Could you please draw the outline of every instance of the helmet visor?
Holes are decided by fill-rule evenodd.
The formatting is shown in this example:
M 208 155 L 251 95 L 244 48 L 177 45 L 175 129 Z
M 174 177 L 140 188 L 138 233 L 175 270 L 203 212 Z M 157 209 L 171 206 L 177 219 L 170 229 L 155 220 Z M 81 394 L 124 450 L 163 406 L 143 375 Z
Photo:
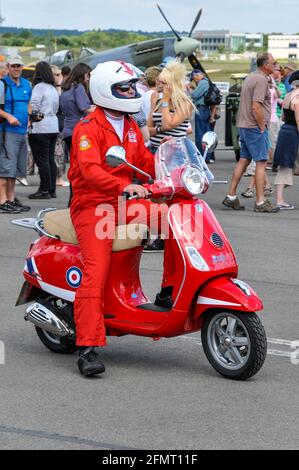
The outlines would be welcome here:
M 138 79 L 132 79 L 134 80 L 125 81 L 114 84 L 111 89 L 112 93 L 112 95 L 116 97 L 116 98 L 125 99 L 133 99 L 140 98 L 141 96 L 138 91 L 136 85 L 138 81 Z

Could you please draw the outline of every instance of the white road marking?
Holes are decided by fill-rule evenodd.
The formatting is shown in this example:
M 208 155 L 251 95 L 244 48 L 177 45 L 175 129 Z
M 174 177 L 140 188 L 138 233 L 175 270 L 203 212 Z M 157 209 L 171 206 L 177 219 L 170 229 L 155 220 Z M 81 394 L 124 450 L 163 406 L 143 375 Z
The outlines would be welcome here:
M 267 352 L 267 354 L 275 356 L 284 357 L 286 357 L 291 358 L 294 353 L 295 352 L 284 351 L 272 349 L 268 349 Z
M 200 341 L 198 338 L 190 336 L 190 335 L 186 336 L 180 336 L 179 339 L 185 340 L 189 340 L 196 341 L 196 344 L 202 345 L 201 339 Z
M 294 352 L 285 350 L 273 349 L 268 349 L 266 354 L 278 357 L 285 357 L 290 358 L 293 356 Z M 291 347 L 293 347 L 295 341 L 288 340 L 284 339 L 272 338 L 267 338 L 267 343 L 269 344 L 273 344 Z M 179 337 L 179 339 L 184 340 L 188 340 L 195 341 L 197 345 L 202 346 L 202 343 L 198 336 L 186 335 L 187 336 L 183 336 Z
M 292 341 L 283 339 L 271 338 L 267 338 L 268 343 L 276 344 L 280 345 L 284 345 L 287 346 L 292 347 L 295 341 L 296 340 Z

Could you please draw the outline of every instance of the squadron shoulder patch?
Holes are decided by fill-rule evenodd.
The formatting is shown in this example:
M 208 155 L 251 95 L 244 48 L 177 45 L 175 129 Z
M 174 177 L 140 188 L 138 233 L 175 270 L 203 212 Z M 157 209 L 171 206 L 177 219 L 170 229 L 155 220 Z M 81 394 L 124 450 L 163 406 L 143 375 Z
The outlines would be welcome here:
M 91 148 L 91 144 L 90 141 L 86 135 L 82 135 L 80 139 L 80 149 L 81 151 L 85 151 Z

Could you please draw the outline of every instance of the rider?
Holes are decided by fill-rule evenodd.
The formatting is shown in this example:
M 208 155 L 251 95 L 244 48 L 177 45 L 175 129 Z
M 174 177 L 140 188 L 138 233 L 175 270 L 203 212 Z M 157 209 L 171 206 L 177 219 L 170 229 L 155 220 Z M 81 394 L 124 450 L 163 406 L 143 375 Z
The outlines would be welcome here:
M 73 192 L 70 210 L 82 256 L 84 268 L 81 284 L 76 293 L 74 308 L 77 342 L 79 349 L 78 367 L 82 375 L 100 374 L 106 370 L 94 347 L 106 346 L 106 334 L 103 315 L 103 297 L 105 283 L 109 269 L 113 238 L 96 237 L 96 227 L 101 218 L 96 210 L 102 203 L 115 209 L 110 215 L 117 220 L 118 208 L 118 198 L 125 192 L 131 196 L 137 195 L 141 204 L 146 208 L 147 220 L 137 220 L 150 226 L 150 217 L 158 217 L 154 210 L 161 211 L 161 207 L 147 199 L 149 193 L 141 184 L 133 184 L 134 172 L 125 164 L 112 169 L 105 161 L 107 150 L 114 146 L 121 146 L 125 149 L 127 161 L 154 177 L 154 158 L 144 145 L 142 135 L 136 123 L 129 115 L 139 111 L 143 99 L 136 89 L 138 78 L 135 70 L 129 64 L 118 61 L 111 61 L 97 65 L 91 74 L 90 91 L 93 102 L 97 109 L 76 126 L 73 136 L 69 176 Z M 173 283 L 171 277 L 173 272 L 172 257 L 164 255 L 164 275 L 161 292 L 157 297 L 156 302 L 171 307 L 171 296 Z M 130 223 L 133 218 L 126 216 L 126 223 Z M 158 212 L 161 222 L 162 212 Z

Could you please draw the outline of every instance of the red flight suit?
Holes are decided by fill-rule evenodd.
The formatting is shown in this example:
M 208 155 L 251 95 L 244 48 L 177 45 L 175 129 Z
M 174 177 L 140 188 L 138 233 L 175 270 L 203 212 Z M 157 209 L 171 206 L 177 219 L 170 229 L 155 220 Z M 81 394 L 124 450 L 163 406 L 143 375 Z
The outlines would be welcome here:
M 95 228 L 100 219 L 96 212 L 97 206 L 101 204 L 109 204 L 114 207 L 116 215 L 118 198 L 123 192 L 125 187 L 132 183 L 134 171 L 125 164 L 112 169 L 106 162 L 105 156 L 109 148 L 116 145 L 121 145 L 126 151 L 126 160 L 154 177 L 155 173 L 153 156 L 144 145 L 143 137 L 135 121 L 127 115 L 124 119 L 124 137 L 122 143 L 101 108 L 97 106 L 96 111 L 78 123 L 73 134 L 70 165 L 68 176 L 72 186 L 73 194 L 70 208 L 72 221 L 74 225 L 82 255 L 84 269 L 81 284 L 76 293 L 74 308 L 74 314 L 78 346 L 106 346 L 106 335 L 103 314 L 103 296 L 105 283 L 109 269 L 113 239 L 108 238 L 102 239 L 97 238 Z M 171 285 L 170 274 L 165 277 L 165 273 L 173 272 L 172 256 L 165 256 L 164 261 L 165 265 L 163 285 Z M 138 200 L 147 208 L 148 220 L 138 220 L 139 223 L 149 224 L 149 207 L 158 205 L 148 200 Z M 126 217 L 126 223 L 130 223 L 130 218 Z

